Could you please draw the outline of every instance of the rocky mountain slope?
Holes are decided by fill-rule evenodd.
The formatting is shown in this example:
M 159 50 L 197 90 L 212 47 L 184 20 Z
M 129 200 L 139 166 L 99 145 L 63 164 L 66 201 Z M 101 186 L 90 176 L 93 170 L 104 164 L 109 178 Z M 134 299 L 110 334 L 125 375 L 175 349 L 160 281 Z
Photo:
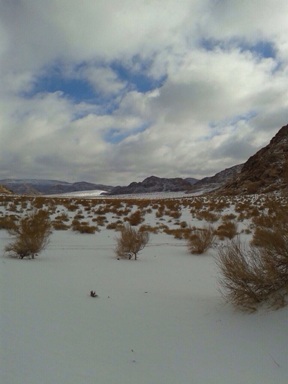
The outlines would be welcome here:
M 233 180 L 240 172 L 241 171 L 244 164 L 240 164 L 229 168 L 217 173 L 213 176 L 210 177 L 206 177 L 196 182 L 193 186 L 193 191 L 212 191 L 221 187 L 227 183 L 229 181 Z
M 255 155 L 251 156 L 243 166 L 240 173 L 238 175 L 233 181 L 227 183 L 220 191 L 221 193 L 230 194 L 241 194 L 264 193 L 275 191 L 283 190 L 288 188 L 288 125 L 282 127 L 268 145 L 258 151 Z
M 100 184 L 95 184 L 86 182 L 82 182 L 70 183 L 62 181 L 54 180 L 48 180 L 26 179 L 3 179 L 5 180 L 0 180 L 0 184 L 7 188 L 16 194 L 38 195 L 45 194 L 57 194 L 73 192 L 81 191 L 100 190 L 106 191 L 110 191 L 112 187 Z
M 160 178 L 155 176 L 151 176 L 140 182 L 133 182 L 127 186 L 118 186 L 112 189 L 109 193 L 110 195 L 129 194 L 145 193 L 158 192 L 171 192 L 186 191 L 192 188 L 191 184 L 187 181 L 181 178 Z

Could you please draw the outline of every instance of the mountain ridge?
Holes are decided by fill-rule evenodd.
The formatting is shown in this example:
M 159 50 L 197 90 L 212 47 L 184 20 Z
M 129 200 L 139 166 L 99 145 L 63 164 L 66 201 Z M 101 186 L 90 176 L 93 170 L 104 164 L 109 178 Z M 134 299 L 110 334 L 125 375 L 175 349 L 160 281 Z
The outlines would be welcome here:
M 288 125 L 282 127 L 270 141 L 269 144 L 259 150 L 245 162 L 240 172 L 235 179 L 227 183 L 219 192 L 227 194 L 242 194 L 265 193 L 284 190 L 288 188 Z
M 288 189 L 288 125 L 282 127 L 270 141 L 269 144 L 259 150 L 244 163 L 233 166 L 217 173 L 213 176 L 204 178 L 200 180 L 191 177 L 184 179 L 179 177 L 173 178 L 162 178 L 155 176 L 150 176 L 140 182 L 133 182 L 126 186 L 118 186 L 114 187 L 101 184 L 96 184 L 83 181 L 71 183 L 64 181 L 57 180 L 29 179 L 6 179 L 0 180 L 0 186 L 17 194 L 40 195 L 44 194 L 49 195 L 84 191 L 101 190 L 106 195 L 137 194 L 142 193 L 165 192 L 177 192 L 181 191 L 192 194 L 195 193 L 201 194 L 211 192 L 226 195 L 265 193 Z
M 1 185 L 16 194 L 38 195 L 42 195 L 46 194 L 49 195 L 67 193 L 71 192 L 88 191 L 95 190 L 110 191 L 112 187 L 107 185 L 90 183 L 85 181 L 71 183 L 64 181 L 48 179 L 4 179 L 0 181 L 0 185 Z

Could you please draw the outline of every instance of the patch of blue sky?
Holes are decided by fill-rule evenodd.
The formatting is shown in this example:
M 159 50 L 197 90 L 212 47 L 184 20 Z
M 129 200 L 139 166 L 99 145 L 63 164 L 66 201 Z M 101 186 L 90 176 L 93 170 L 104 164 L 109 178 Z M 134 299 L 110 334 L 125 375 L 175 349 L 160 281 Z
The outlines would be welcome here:
M 100 95 L 96 93 L 92 86 L 88 82 L 83 79 L 66 77 L 61 74 L 54 71 L 52 71 L 42 76 L 37 78 L 31 90 L 22 95 L 28 97 L 32 97 L 40 93 L 51 93 L 60 92 L 66 97 L 70 99 L 75 103 L 86 102 L 97 102 L 101 101 Z
M 260 40 L 253 44 L 246 41 L 242 39 L 236 38 L 231 39 L 227 40 L 219 40 L 211 38 L 206 39 L 201 39 L 200 46 L 206 50 L 212 51 L 218 48 L 225 51 L 230 49 L 236 47 L 242 51 L 249 51 L 253 54 L 262 58 L 269 58 L 276 59 L 277 51 L 273 42 L 266 40 Z
M 161 78 L 156 78 L 150 75 L 149 72 L 153 63 L 153 60 L 141 60 L 140 56 L 135 56 L 132 60 L 130 65 L 126 65 L 119 61 L 115 61 L 109 66 L 117 75 L 121 80 L 126 82 L 129 84 L 129 88 L 131 88 L 141 93 L 145 93 L 161 87 L 164 83 L 167 78 L 166 74 L 160 77 Z
M 236 115 L 220 121 L 214 121 L 209 123 L 209 127 L 212 128 L 216 128 L 220 126 L 225 126 L 229 125 L 234 126 L 241 121 L 243 121 L 247 122 L 251 120 L 257 116 L 257 112 L 254 110 L 250 110 L 245 113 Z
M 251 110 L 243 114 L 236 115 L 232 117 L 219 121 L 214 121 L 209 123 L 209 128 L 211 128 L 211 132 L 208 135 L 201 137 L 201 140 L 208 140 L 214 137 L 219 135 L 224 127 L 228 127 L 229 126 L 232 131 L 236 130 L 238 129 L 237 124 L 241 122 L 248 122 L 257 116 L 257 112 L 255 110 Z
M 45 93 L 51 93 L 60 92 L 64 98 L 71 100 L 74 104 L 87 103 L 91 108 L 88 108 L 87 112 L 84 110 L 80 112 L 79 111 L 75 113 L 74 120 L 85 116 L 90 110 L 93 106 L 98 115 L 112 114 L 119 106 L 119 100 L 117 95 L 106 95 L 98 91 L 84 78 L 77 74 L 80 67 L 74 71 L 75 75 L 66 75 L 61 66 L 53 66 L 43 75 L 37 77 L 31 89 L 28 91 L 20 95 L 26 98 L 32 98 L 38 94 Z
M 51 93 L 60 92 L 66 98 L 77 104 L 84 102 L 97 107 L 98 114 L 111 114 L 118 108 L 121 101 L 121 95 L 117 95 L 106 94 L 96 89 L 82 74 L 87 64 L 84 62 L 74 67 L 72 71 L 65 72 L 65 66 L 62 66 L 61 63 L 56 63 L 47 68 L 45 72 L 37 77 L 31 89 L 20 95 L 27 98 L 31 98 L 38 94 L 45 93 Z M 156 79 L 148 74 L 153 61 L 145 61 L 135 56 L 128 66 L 119 61 L 115 61 L 110 64 L 100 63 L 94 63 L 98 67 L 110 67 L 115 73 L 119 80 L 128 84 L 124 92 L 128 92 L 134 90 L 143 93 L 153 90 L 162 86 L 165 78 Z M 79 115 L 85 115 L 85 111 Z M 74 117 L 77 119 L 78 115 Z
M 112 144 L 117 144 L 121 142 L 127 138 L 131 136 L 134 136 L 142 132 L 143 132 L 149 128 L 151 124 L 150 123 L 146 123 L 141 125 L 138 127 L 134 127 L 136 128 L 126 131 L 121 130 L 123 129 L 113 128 L 112 128 L 106 131 L 103 137 L 106 142 Z

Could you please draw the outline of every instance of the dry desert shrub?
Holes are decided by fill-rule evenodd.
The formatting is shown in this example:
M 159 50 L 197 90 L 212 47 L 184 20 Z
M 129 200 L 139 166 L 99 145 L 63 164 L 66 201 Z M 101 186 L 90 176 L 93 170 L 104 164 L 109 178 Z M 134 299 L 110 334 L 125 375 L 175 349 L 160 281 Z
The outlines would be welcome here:
M 64 212 L 60 214 L 55 217 L 55 220 L 63 222 L 65 222 L 69 221 L 69 217 L 67 213 Z
M 192 202 L 191 200 L 190 208 L 191 206 L 191 213 L 193 214 L 195 211 L 200 210 L 203 208 L 203 200 L 199 198 L 195 198 Z
M 168 227 L 163 229 L 163 232 L 169 235 L 175 236 L 173 237 L 176 239 L 188 239 L 191 234 L 191 228 L 183 228 L 171 229 Z
M 225 208 L 229 208 L 229 207 L 231 204 L 230 200 L 226 197 L 227 198 L 214 199 L 210 200 L 208 204 L 208 207 L 210 211 L 213 210 L 213 211 L 222 212 Z
M 35 211 L 28 216 L 21 219 L 18 223 L 15 228 L 12 228 L 9 232 L 14 238 L 13 242 L 12 242 L 6 246 L 5 251 L 16 255 L 20 258 L 29 257 L 34 258 L 37 253 L 41 252 L 45 248 L 48 243 L 51 232 L 51 223 L 48 211 L 39 210 Z
M 237 216 L 235 214 L 231 213 L 230 214 L 226 214 L 222 216 L 222 221 L 224 222 L 231 221 L 237 219 Z
M 108 219 L 107 221 L 106 216 L 102 215 L 101 215 L 97 216 L 98 217 L 92 219 L 92 221 L 97 223 L 98 226 L 105 226 L 105 223 L 108 223 Z
M 132 226 L 136 226 L 143 222 L 144 220 L 142 213 L 140 210 L 137 210 L 130 215 L 130 216 L 125 219 L 125 221 L 128 221 Z
M 164 216 L 164 207 L 163 205 L 159 205 L 155 215 L 157 217 L 155 218 L 160 218 Z
M 11 212 L 18 212 L 18 205 L 17 201 L 13 200 L 15 201 L 9 203 L 7 207 L 7 211 L 8 210 Z
M 197 229 L 193 230 L 192 235 L 190 231 L 190 235 L 187 239 L 187 243 L 188 249 L 192 254 L 202 254 L 204 253 L 213 245 L 215 238 L 214 228 L 211 226 L 207 226 L 201 229 Z
M 213 223 L 219 220 L 220 216 L 219 215 L 209 211 L 205 210 L 201 210 L 197 212 L 196 211 L 195 215 L 198 220 L 203 220 L 208 222 Z
M 96 226 L 89 225 L 89 223 L 87 222 L 80 222 L 79 220 L 75 219 L 72 222 L 72 230 L 76 232 L 78 232 L 82 234 L 94 234 L 97 230 L 98 232 L 98 227 Z
M 74 202 L 65 201 L 64 205 L 67 209 L 69 212 L 73 212 L 77 210 L 78 210 L 79 206 Z
M 54 220 L 52 223 L 53 229 L 56 230 L 67 230 L 71 227 L 60 220 Z
M 84 213 L 80 210 L 79 209 L 77 213 L 74 217 L 75 220 L 83 219 L 86 217 L 82 214 Z
M 239 239 L 232 241 L 224 247 L 220 248 L 217 263 L 222 276 L 219 281 L 221 286 L 221 291 L 224 297 L 235 306 L 243 310 L 255 311 L 260 305 L 265 303 L 272 308 L 276 309 L 286 304 L 285 300 L 288 293 L 288 238 L 287 233 L 278 233 L 271 231 L 270 239 L 272 243 L 267 242 L 264 247 L 251 246 L 248 250 L 243 247 Z
M 107 223 L 106 229 L 111 230 L 119 230 L 120 228 L 121 226 L 122 228 L 123 222 L 120 220 L 115 221 L 117 222 L 112 222 L 108 224 Z
M 39 196 L 34 198 L 33 205 L 35 209 L 39 209 L 39 210 L 44 208 L 45 207 L 46 209 L 46 204 L 48 200 L 47 198 L 46 200 L 46 198 L 42 196 Z
M 167 210 L 166 212 L 165 210 L 165 215 L 169 216 L 175 219 L 179 219 L 181 217 L 182 213 L 180 210 Z
M 156 226 L 153 227 L 147 224 L 144 224 L 140 226 L 139 231 L 142 232 L 147 232 L 151 233 L 156 234 L 159 232 L 159 228 Z
M 222 241 L 224 238 L 233 239 L 237 234 L 237 224 L 233 221 L 224 221 L 217 229 L 215 232 L 215 233 Z
M 10 231 L 16 228 L 16 224 L 17 218 L 15 215 L 9 215 L 0 218 L 0 229 L 4 229 Z
M 131 225 L 126 223 L 121 229 L 120 235 L 116 239 L 117 244 L 116 245 L 115 251 L 117 258 L 132 259 L 133 256 L 136 261 L 139 252 L 144 249 L 147 244 L 149 240 L 149 236 L 148 232 L 145 232 L 132 228 Z

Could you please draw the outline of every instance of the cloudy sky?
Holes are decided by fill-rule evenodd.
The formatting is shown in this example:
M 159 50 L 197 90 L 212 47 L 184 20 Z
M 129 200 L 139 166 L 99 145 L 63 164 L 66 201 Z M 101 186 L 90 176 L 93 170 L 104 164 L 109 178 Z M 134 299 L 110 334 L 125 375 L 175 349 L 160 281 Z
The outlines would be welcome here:
M 205 177 L 244 161 L 267 143 L 280 128 L 288 123 L 288 0 L 66 0 L 0 0 L 0 178 L 53 178 L 72 182 L 82 180 L 113 185 L 125 185 L 152 175 L 163 177 Z

